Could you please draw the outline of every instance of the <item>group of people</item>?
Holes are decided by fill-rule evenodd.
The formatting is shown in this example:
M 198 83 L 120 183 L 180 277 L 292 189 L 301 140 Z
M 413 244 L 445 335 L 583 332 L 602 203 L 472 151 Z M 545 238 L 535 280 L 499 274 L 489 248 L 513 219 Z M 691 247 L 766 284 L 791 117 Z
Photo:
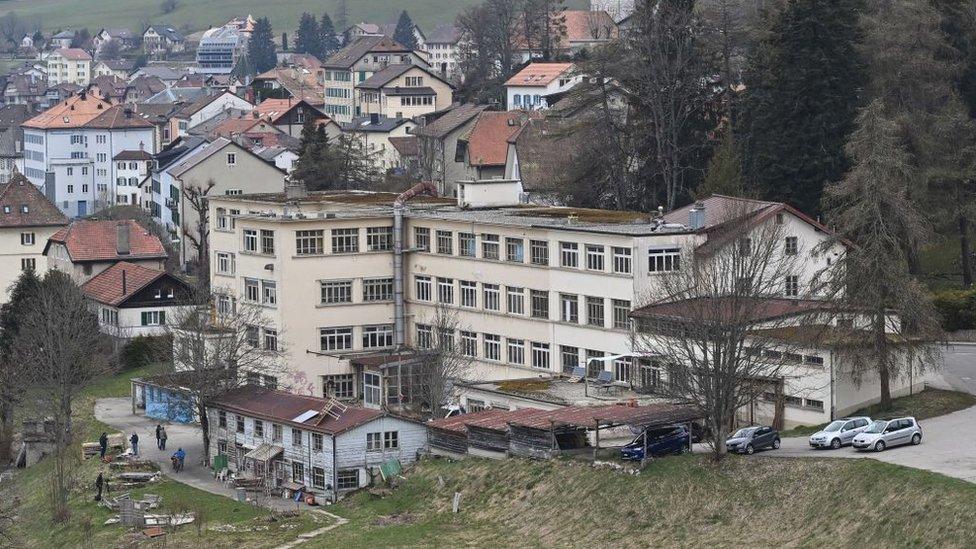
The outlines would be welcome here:
M 157 424 L 155 431 L 157 446 L 158 450 L 165 451 L 168 435 L 165 428 L 161 424 Z M 182 470 L 184 465 L 186 454 L 182 448 L 179 448 L 171 457 L 174 471 L 178 472 Z M 99 436 L 100 459 L 104 459 L 108 448 L 108 434 L 104 432 Z M 139 437 L 137 433 L 133 432 L 129 438 L 130 446 L 131 444 L 132 455 L 139 456 L 138 443 L 139 445 Z

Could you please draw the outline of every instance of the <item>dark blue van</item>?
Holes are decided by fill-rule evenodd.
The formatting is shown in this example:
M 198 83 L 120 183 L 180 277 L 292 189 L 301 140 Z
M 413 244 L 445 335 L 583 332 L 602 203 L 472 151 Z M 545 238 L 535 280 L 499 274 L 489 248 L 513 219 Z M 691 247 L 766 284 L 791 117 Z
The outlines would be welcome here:
M 647 454 L 651 457 L 655 457 L 673 454 L 680 454 L 689 450 L 691 442 L 687 428 L 683 425 L 649 428 L 621 449 L 621 459 L 639 461 L 645 459 L 645 439 Z

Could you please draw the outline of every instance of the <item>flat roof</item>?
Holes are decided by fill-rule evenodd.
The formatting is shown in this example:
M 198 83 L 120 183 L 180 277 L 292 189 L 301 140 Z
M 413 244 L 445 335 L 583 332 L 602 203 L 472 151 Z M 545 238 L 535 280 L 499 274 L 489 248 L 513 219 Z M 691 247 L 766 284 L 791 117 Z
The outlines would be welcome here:
M 596 405 L 635 401 L 644 404 L 668 402 L 667 399 L 652 395 L 640 394 L 624 386 L 617 386 L 618 392 L 615 396 L 608 395 L 599 390 L 594 382 L 572 382 L 564 378 L 545 378 L 534 377 L 529 378 L 495 381 L 458 382 L 457 385 L 471 389 L 527 400 L 533 400 L 544 404 L 571 405 Z

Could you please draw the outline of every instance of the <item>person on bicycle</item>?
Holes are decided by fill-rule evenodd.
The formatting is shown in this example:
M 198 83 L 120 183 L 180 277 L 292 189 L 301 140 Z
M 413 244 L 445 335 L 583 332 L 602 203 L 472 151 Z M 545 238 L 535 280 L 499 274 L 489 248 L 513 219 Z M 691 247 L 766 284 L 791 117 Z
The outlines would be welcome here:
M 178 472 L 182 471 L 184 466 L 185 456 L 185 451 L 180 447 L 172 456 L 174 466 L 174 470 Z

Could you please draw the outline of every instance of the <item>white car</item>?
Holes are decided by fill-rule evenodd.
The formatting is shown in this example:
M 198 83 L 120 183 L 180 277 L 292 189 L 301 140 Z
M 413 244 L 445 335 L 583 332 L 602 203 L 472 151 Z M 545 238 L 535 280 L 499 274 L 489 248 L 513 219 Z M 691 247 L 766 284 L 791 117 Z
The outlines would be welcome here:
M 851 444 L 855 436 L 867 429 L 873 423 L 870 417 L 849 417 L 833 421 L 822 430 L 813 434 L 809 438 L 809 443 L 811 447 L 818 448 L 827 448 L 838 449 L 843 446 Z
M 890 420 L 877 420 L 866 430 L 854 437 L 852 444 L 854 448 L 859 450 L 870 449 L 880 452 L 890 447 L 906 444 L 919 445 L 922 440 L 922 431 L 914 417 L 904 417 Z

